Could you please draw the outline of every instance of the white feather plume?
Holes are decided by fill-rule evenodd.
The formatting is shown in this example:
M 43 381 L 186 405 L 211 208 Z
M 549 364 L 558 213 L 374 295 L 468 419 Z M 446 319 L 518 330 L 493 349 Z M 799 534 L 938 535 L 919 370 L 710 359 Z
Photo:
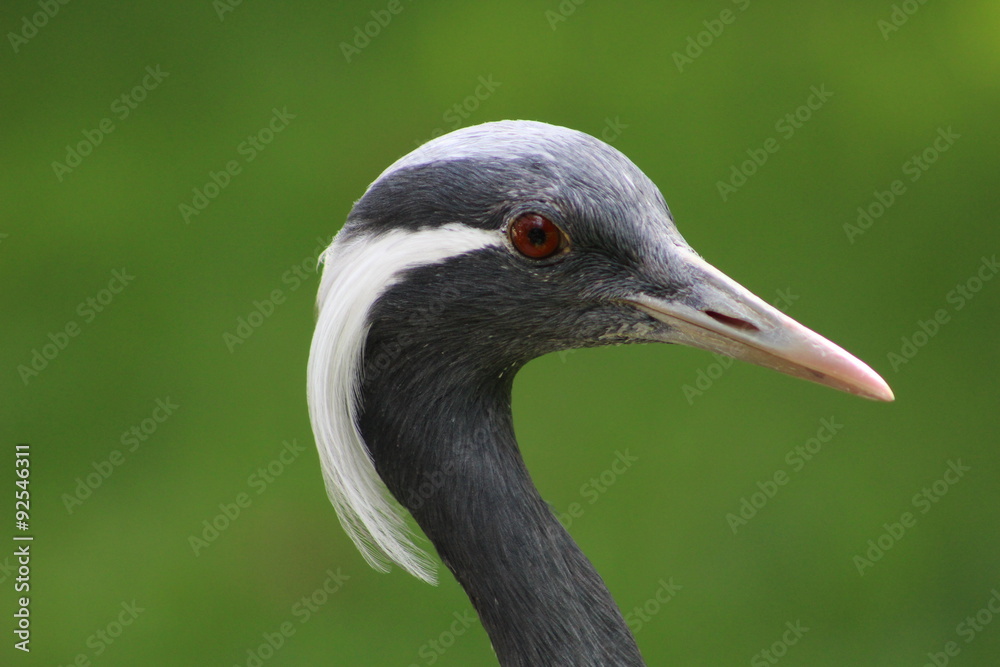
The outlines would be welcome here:
M 469 251 L 503 243 L 499 232 L 472 228 L 457 222 L 443 226 L 415 231 L 393 230 L 375 235 L 338 235 L 321 256 L 323 270 L 317 305 L 317 322 L 308 365 L 308 400 L 310 415 L 328 493 L 344 528 L 369 563 L 378 570 L 387 571 L 392 562 L 428 583 L 435 583 L 435 563 L 425 552 L 414 544 L 403 510 L 393 499 L 377 474 L 357 425 L 357 404 L 359 399 L 361 363 L 370 323 L 369 316 L 374 302 L 409 268 L 438 262 Z

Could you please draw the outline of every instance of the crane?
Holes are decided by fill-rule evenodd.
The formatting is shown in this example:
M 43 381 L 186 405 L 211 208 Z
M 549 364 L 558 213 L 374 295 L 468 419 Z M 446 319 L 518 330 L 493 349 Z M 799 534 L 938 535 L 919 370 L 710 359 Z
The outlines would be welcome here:
M 664 198 L 652 181 L 620 151 L 586 133 L 535 121 L 497 121 L 457 130 L 428 142 L 390 165 L 355 203 L 341 231 L 323 253 L 316 326 L 308 364 L 308 405 L 327 490 L 344 528 L 371 566 L 384 570 L 393 564 L 428 582 L 435 582 L 434 560 L 415 543 L 405 515 L 408 511 L 470 598 L 502 666 L 644 665 L 639 649 L 605 583 L 535 488 L 515 440 L 510 393 L 516 372 L 529 361 L 547 353 L 583 347 L 653 342 L 682 344 L 724 354 L 874 400 L 891 401 L 894 395 L 882 378 L 852 355 L 778 311 L 702 259 L 680 236 Z

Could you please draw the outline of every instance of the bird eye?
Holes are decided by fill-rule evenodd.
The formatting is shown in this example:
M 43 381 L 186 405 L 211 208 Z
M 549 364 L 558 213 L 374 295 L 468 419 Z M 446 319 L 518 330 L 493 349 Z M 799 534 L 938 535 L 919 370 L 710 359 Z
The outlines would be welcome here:
M 558 227 L 546 217 L 533 213 L 528 213 L 520 216 L 510 224 L 508 231 L 511 242 L 520 253 L 532 259 L 544 259 L 553 255 L 564 247 L 566 240 L 564 235 Z

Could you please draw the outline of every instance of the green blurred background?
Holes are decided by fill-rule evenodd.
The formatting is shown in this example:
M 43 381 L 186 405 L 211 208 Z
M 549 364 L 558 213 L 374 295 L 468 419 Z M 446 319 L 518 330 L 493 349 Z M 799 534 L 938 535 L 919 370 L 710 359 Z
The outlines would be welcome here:
M 827 665 L 920 665 L 947 658 L 954 665 L 994 665 L 1000 656 L 1000 622 L 987 605 L 1000 587 L 997 383 L 1000 285 L 993 259 L 1000 251 L 997 118 L 1000 111 L 1000 6 L 988 0 L 941 2 L 692 3 L 526 2 L 56 3 L 15 0 L 0 10 L 0 280 L 3 473 L 2 538 L 13 536 L 13 442 L 32 443 L 32 652 L 14 651 L 12 545 L 0 549 L 3 665 L 489 665 L 495 662 L 481 626 L 457 621 L 471 606 L 446 571 L 438 588 L 368 568 L 340 527 L 324 491 L 305 405 L 305 368 L 312 329 L 316 250 L 337 232 L 352 204 L 386 165 L 437 133 L 490 120 L 521 117 L 565 125 L 611 140 L 661 186 L 684 235 L 707 259 L 766 299 L 869 362 L 896 389 L 896 404 L 877 404 L 689 349 L 650 345 L 580 351 L 540 358 L 522 371 L 515 386 L 515 421 L 525 457 L 543 494 L 560 513 L 578 504 L 570 528 L 638 629 L 637 639 L 650 665 Z M 809 461 L 787 453 L 810 445 L 826 418 L 839 426 Z M 744 499 L 763 505 L 744 525 L 731 524 Z M 770 138 L 777 147 L 759 167 L 748 162 Z M 203 545 L 191 544 L 213 520 L 224 529 Z M 719 193 L 735 170 L 752 174 L 732 192 Z M 661 582 L 682 586 L 667 604 L 656 601 Z M 232 521 L 218 515 L 239 498 L 249 502 Z M 886 207 L 863 228 L 857 210 Z M 620 452 L 636 459 L 625 471 L 611 467 Z M 943 481 L 950 461 L 969 470 Z M 893 525 L 908 511 L 914 518 L 901 534 Z M 240 332 L 240 317 L 261 325 Z

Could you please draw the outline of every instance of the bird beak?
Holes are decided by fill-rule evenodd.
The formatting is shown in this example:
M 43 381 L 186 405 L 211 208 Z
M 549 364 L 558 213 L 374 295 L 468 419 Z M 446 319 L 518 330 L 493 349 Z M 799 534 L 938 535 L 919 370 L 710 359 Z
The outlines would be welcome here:
M 788 317 L 691 252 L 684 261 L 691 274 L 690 292 L 680 300 L 669 300 L 645 294 L 630 297 L 628 301 L 654 318 L 670 326 L 669 341 L 716 352 L 873 400 L 894 401 L 893 392 L 884 380 L 864 363 L 838 346 Z

